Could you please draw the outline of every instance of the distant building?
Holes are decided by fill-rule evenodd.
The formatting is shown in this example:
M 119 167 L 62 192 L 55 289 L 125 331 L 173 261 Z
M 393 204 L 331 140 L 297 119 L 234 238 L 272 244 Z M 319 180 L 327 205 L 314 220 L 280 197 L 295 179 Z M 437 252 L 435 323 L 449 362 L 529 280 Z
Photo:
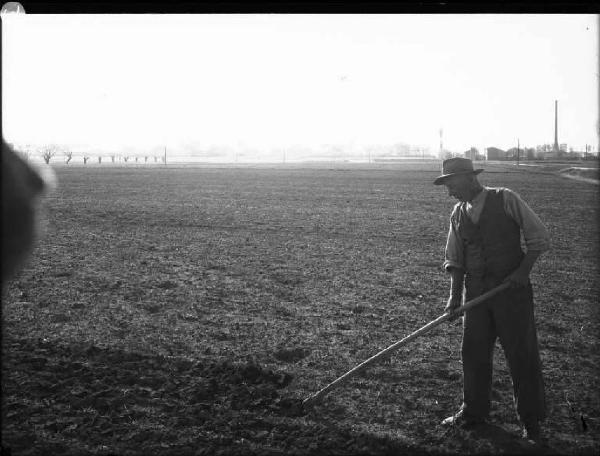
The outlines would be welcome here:
M 507 152 L 501 149 L 494 147 L 487 147 L 486 150 L 487 160 L 506 160 L 507 158 Z
M 524 156 L 525 156 L 527 160 L 534 160 L 536 157 L 536 150 L 533 148 L 524 148 Z
M 560 152 L 555 150 L 551 150 L 549 151 L 545 151 L 542 156 L 543 159 L 546 160 L 551 160 L 559 158 L 559 154 Z
M 474 161 L 478 159 L 477 158 L 478 152 L 476 148 L 472 147 L 471 148 L 463 153 L 464 158 L 466 158 Z
M 474 147 L 471 147 L 470 149 L 464 152 L 463 152 L 462 156 L 469 159 L 474 161 L 477 160 L 485 160 L 485 155 L 481 154 L 480 153 L 478 149 Z
M 523 159 L 524 157 L 524 153 L 523 149 L 519 149 L 515 147 L 511 148 L 506 151 L 506 159 L 511 160 L 516 160 L 517 158 L 517 154 L 519 155 L 519 159 Z
M 549 144 L 544 144 L 542 145 L 537 145 L 536 148 L 536 152 L 540 155 L 541 155 L 546 152 L 549 152 L 553 150 L 553 146 Z
M 536 146 L 536 158 L 541 159 L 553 159 L 558 158 L 558 152 L 553 145 L 549 144 L 545 144 Z
M 455 156 L 451 151 L 444 149 L 439 153 L 441 154 L 441 158 L 445 160 L 446 159 L 452 158 Z
M 390 156 L 407 156 L 409 153 L 410 149 L 410 145 L 406 143 L 400 142 L 393 144 L 390 147 L 390 153 L 389 151 Z
M 420 157 L 427 157 L 431 155 L 430 150 L 428 147 L 418 146 L 411 145 L 408 154 L 409 156 Z

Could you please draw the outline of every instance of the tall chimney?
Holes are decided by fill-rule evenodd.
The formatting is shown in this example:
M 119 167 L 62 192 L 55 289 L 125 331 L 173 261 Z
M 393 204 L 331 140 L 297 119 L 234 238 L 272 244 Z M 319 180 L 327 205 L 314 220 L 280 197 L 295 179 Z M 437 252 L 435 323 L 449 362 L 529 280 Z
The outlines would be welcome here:
M 558 121 L 557 120 L 557 100 L 555 100 L 555 132 L 554 147 L 554 151 L 557 152 L 559 151 L 558 141 L 557 130 Z

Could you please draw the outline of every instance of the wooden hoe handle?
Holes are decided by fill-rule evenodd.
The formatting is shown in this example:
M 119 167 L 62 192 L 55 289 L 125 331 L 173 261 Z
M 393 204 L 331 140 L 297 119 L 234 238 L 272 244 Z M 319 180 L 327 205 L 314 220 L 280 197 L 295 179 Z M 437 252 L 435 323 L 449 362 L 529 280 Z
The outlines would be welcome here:
M 503 282 L 502 284 L 471 300 L 451 312 L 447 312 L 399 341 L 382 350 L 344 374 L 314 394 L 305 399 L 301 404 L 305 407 L 314 405 L 320 401 L 328 392 L 344 383 L 350 379 L 370 365 L 396 350 L 421 335 L 424 334 L 442 323 L 463 313 L 467 310 L 477 305 L 511 286 L 508 282 Z

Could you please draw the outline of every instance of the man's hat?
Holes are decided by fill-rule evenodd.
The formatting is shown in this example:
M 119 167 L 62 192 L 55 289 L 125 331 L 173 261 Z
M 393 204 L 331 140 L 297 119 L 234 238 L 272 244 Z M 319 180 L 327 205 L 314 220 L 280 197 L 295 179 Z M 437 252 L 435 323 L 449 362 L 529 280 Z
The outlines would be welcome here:
M 435 185 L 442 185 L 445 179 L 452 176 L 456 175 L 471 174 L 477 174 L 481 173 L 484 169 L 474 169 L 473 165 L 471 160 L 465 158 L 458 157 L 452 158 L 443 161 L 442 166 L 442 174 L 435 179 L 434 182 Z

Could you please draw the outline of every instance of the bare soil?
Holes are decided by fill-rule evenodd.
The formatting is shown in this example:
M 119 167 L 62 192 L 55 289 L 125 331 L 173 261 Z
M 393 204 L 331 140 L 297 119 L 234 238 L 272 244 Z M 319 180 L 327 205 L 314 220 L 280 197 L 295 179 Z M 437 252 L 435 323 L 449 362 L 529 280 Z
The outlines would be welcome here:
M 540 258 L 532 275 L 549 410 L 545 431 L 548 444 L 536 448 L 522 441 L 512 401 L 512 385 L 500 347 L 496 350 L 492 423 L 472 430 L 444 429 L 439 421 L 457 410 L 461 401 L 460 322 L 443 325 L 394 354 L 390 364 L 377 365 L 329 395 L 313 410 L 302 410 L 299 402 L 359 363 L 443 313 L 449 282 L 441 268 L 452 200 L 432 182 L 440 164 L 425 162 L 366 166 L 345 165 L 252 167 L 56 167 L 60 187 L 45 199 L 46 228 L 27 266 L 4 290 L 2 309 L 2 448 L 16 455 L 59 454 L 480 454 L 598 454 L 600 450 L 599 345 L 598 186 L 559 177 L 558 173 L 488 164 L 480 178 L 484 184 L 517 190 L 550 229 L 554 247 Z

